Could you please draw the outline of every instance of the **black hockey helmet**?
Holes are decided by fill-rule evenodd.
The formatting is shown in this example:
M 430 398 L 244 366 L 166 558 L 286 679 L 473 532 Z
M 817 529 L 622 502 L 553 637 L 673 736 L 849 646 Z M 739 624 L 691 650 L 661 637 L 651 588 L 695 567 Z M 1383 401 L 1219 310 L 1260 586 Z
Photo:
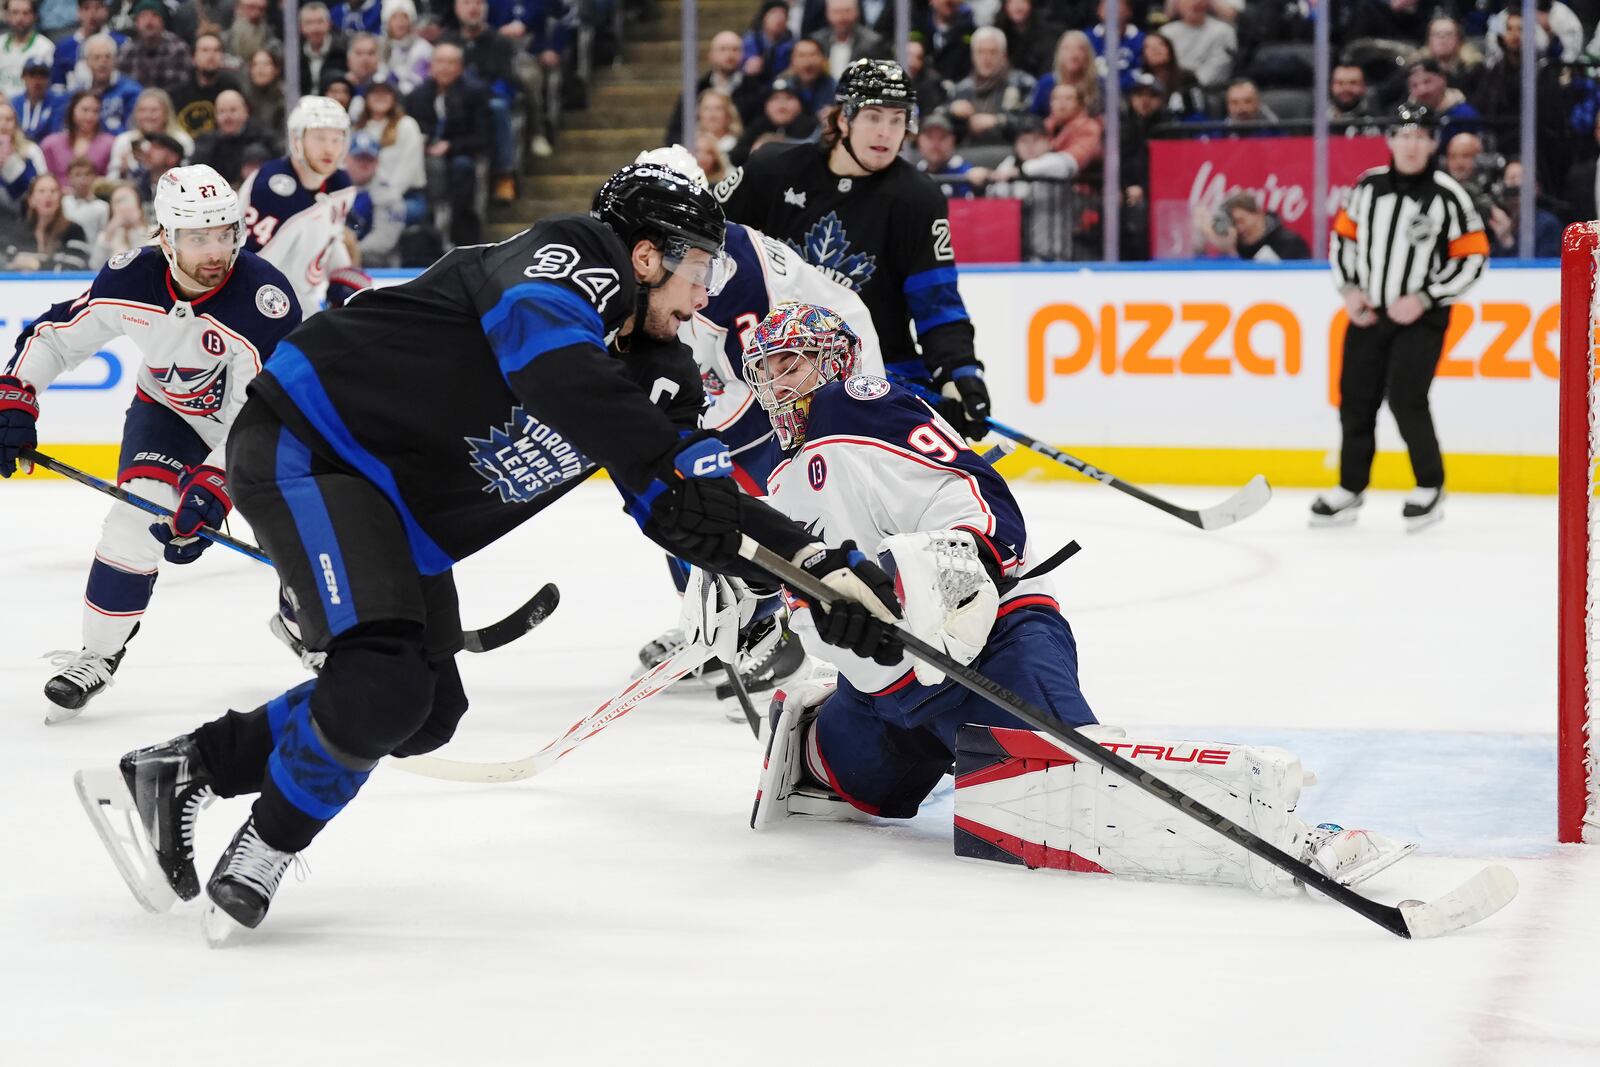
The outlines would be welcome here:
M 1426 105 L 1410 100 L 1405 100 L 1394 109 L 1389 132 L 1393 133 L 1410 126 L 1415 126 L 1429 133 L 1435 133 L 1439 127 L 1439 116 Z
M 589 214 L 615 232 L 630 249 L 641 239 L 650 240 L 660 246 L 668 271 L 679 273 L 689 251 L 697 248 L 710 254 L 709 266 L 694 279 L 715 295 L 731 272 L 724 248 L 726 221 L 721 206 L 708 190 L 685 175 L 657 163 L 633 163 L 622 168 L 605 181 L 596 194 Z
M 899 108 L 907 111 L 907 132 L 913 134 L 917 131 L 919 113 L 915 93 L 905 69 L 894 60 L 862 58 L 852 62 L 838 79 L 835 96 L 846 119 L 852 119 L 864 107 L 884 107 Z

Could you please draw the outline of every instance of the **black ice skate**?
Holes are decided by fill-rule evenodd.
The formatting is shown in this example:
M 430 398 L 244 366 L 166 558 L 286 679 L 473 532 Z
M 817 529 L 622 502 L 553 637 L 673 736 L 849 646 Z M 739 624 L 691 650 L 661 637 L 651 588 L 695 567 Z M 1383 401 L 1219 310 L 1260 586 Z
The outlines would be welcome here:
M 1415 533 L 1442 520 L 1443 516 L 1442 507 L 1443 492 L 1442 488 L 1427 489 L 1419 487 L 1408 495 L 1403 505 L 1402 514 L 1408 533 Z
M 309 650 L 304 644 L 293 606 L 289 602 L 281 588 L 279 598 L 279 611 L 268 620 L 269 631 L 301 660 L 303 666 L 315 673 L 319 673 L 326 661 L 327 653 Z
M 194 830 L 197 814 L 215 798 L 211 775 L 200 756 L 192 735 L 184 735 L 165 743 L 133 751 L 122 757 L 117 768 L 78 771 L 74 780 L 79 798 L 129 889 L 146 909 L 156 913 L 168 910 L 177 899 L 190 900 L 199 895 L 198 877 L 193 864 Z
M 800 670 L 807 657 L 802 642 L 774 615 L 757 621 L 741 636 L 738 668 L 741 680 L 747 692 L 754 694 L 771 690 Z M 724 682 L 716 687 L 717 699 L 728 699 L 735 696 L 731 684 Z M 729 714 L 736 721 L 744 721 L 742 711 L 737 715 Z
M 76 717 L 91 699 L 110 684 L 127 650 L 127 644 L 137 633 L 140 625 L 136 623 L 122 649 L 107 658 L 83 649 L 78 652 L 63 651 L 50 654 L 52 665 L 61 669 L 44 685 L 44 693 L 53 706 L 45 715 L 45 724 L 53 725 Z
M 1312 502 L 1310 522 L 1312 526 L 1340 526 L 1354 523 L 1364 502 L 1364 493 L 1352 493 L 1340 486 L 1320 495 Z
M 282 852 L 265 843 L 257 834 L 252 817 L 245 822 L 219 860 L 206 886 L 206 893 L 212 903 L 203 916 L 204 933 L 209 944 L 216 946 L 226 943 L 242 929 L 256 929 L 264 919 L 284 873 L 297 857 L 294 853 Z

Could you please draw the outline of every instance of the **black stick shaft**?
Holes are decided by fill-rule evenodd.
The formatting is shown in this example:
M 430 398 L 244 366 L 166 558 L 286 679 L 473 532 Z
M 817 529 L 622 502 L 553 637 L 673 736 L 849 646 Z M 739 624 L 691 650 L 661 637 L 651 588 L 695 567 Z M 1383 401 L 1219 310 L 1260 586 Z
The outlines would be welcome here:
M 1098 764 L 1215 831 L 1234 843 L 1396 935 L 1409 938 L 1410 934 L 1400 910 L 1368 899 L 1290 855 L 1122 757 L 1106 749 L 988 677 L 960 663 L 901 627 L 896 630 L 908 652 L 945 672 L 954 682 L 1015 715 L 1026 724 L 1068 746 L 1074 754 Z M 839 595 L 797 566 L 745 536 L 740 554 L 795 590 L 826 605 L 840 599 Z

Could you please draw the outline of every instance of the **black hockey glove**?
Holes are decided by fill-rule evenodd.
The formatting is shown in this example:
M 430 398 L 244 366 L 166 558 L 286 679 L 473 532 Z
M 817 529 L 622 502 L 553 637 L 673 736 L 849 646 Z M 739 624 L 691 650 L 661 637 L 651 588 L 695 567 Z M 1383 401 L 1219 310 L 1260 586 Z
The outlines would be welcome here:
M 976 363 L 936 368 L 933 373 L 934 384 L 941 396 L 938 408 L 940 415 L 968 440 L 980 440 L 990 432 L 987 422 L 991 410 L 989 394 L 981 366 Z
M 725 445 L 714 437 L 689 438 L 671 457 L 671 467 L 657 482 L 663 487 L 649 504 L 657 537 L 670 549 L 712 569 L 726 568 L 738 560 L 745 499 L 732 476 L 732 462 Z
M 893 580 L 858 549 L 855 542 L 847 540 L 833 550 L 820 543 L 808 545 L 792 561 L 844 598 L 828 609 L 814 602 L 809 605 L 819 635 L 823 641 L 887 666 L 899 662 L 905 652 L 892 624 L 901 614 Z
M 0 477 L 9 478 L 17 469 L 20 462 L 25 474 L 32 471 L 32 463 L 19 457 L 23 448 L 35 448 L 38 443 L 36 424 L 39 411 L 37 396 L 34 387 L 14 376 L 0 376 Z

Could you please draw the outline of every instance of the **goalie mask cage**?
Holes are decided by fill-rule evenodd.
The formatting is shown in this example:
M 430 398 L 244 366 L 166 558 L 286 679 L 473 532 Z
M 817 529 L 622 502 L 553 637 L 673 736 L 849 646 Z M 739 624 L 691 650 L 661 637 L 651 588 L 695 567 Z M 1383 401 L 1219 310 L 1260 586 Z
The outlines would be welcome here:
M 1600 390 L 1596 386 L 1597 362 L 1600 358 L 1600 221 L 1571 224 L 1564 233 L 1561 270 L 1559 447 L 1558 696 L 1558 831 L 1561 842 L 1600 842 L 1600 767 L 1595 759 L 1600 725 L 1595 704 L 1600 697 L 1600 633 L 1597 629 L 1597 583 L 1600 579 L 1600 511 L 1595 498 L 1600 457 Z

